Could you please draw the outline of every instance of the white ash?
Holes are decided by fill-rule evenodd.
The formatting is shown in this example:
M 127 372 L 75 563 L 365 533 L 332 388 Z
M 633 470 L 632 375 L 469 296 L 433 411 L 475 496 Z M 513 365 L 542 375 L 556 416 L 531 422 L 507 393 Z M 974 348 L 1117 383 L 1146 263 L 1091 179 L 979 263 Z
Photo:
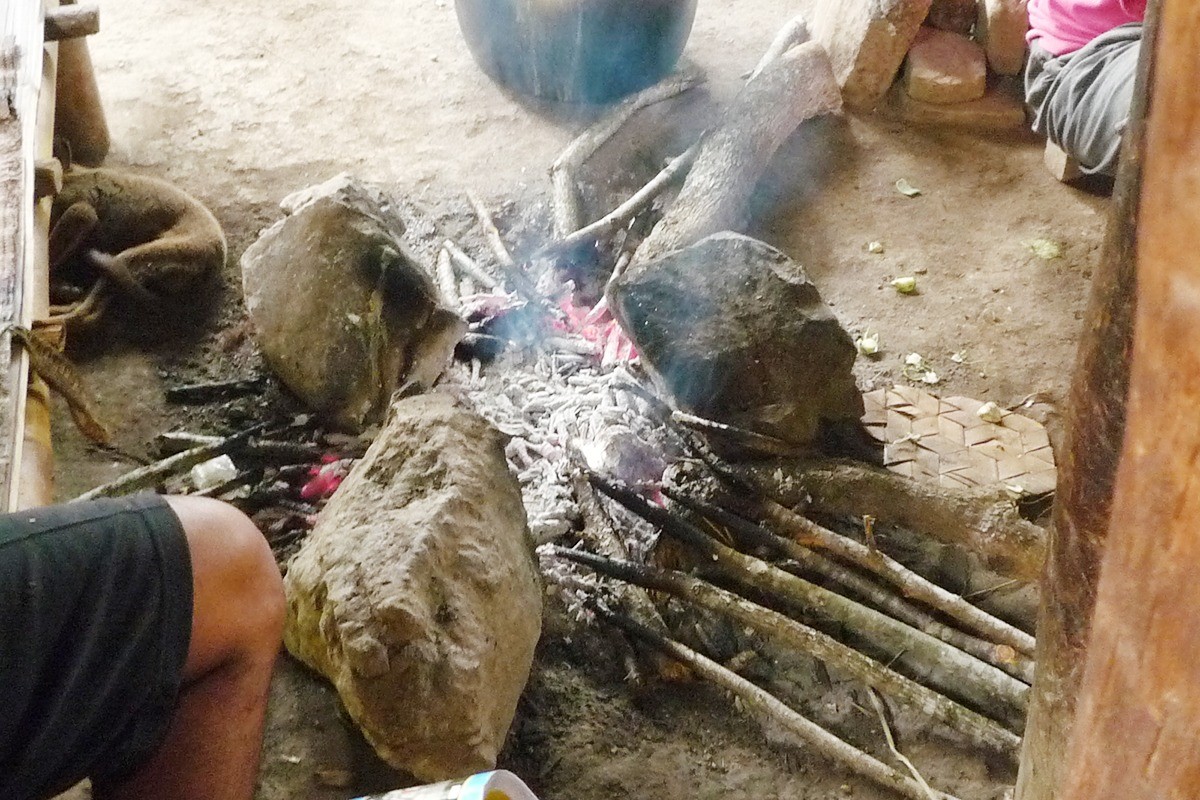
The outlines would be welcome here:
M 660 455 L 665 449 L 663 429 L 647 415 L 643 401 L 619 386 L 637 381 L 623 366 L 604 368 L 592 365 L 586 356 L 560 351 L 539 353 L 524 360 L 505 358 L 485 369 L 473 368 L 464 391 L 479 413 L 511 438 L 505 454 L 521 485 L 531 531 L 538 544 L 554 541 L 578 526 L 579 515 L 571 487 L 571 452 L 583 454 L 592 468 L 635 485 L 659 481 L 664 466 Z M 631 526 L 630 552 L 644 553 L 649 547 L 652 533 L 647 526 Z M 573 341 L 578 338 L 563 334 L 560 338 Z

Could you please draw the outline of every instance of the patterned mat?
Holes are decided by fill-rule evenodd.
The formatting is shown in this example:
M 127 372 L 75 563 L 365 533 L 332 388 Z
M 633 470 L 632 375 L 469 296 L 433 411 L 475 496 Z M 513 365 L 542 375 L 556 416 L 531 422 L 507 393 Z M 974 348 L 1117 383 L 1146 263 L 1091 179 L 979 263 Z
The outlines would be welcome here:
M 864 394 L 866 410 L 864 421 L 870 433 L 884 445 L 885 464 L 889 469 L 912 478 L 933 480 L 948 488 L 1003 486 L 1020 495 L 1037 495 L 1053 492 L 1056 481 L 1056 467 L 1049 439 L 1043 426 L 1030 418 L 1001 409 L 1002 418 L 996 423 L 988 422 L 977 416 L 983 402 L 963 397 L 939 398 L 914 387 L 897 386 Z

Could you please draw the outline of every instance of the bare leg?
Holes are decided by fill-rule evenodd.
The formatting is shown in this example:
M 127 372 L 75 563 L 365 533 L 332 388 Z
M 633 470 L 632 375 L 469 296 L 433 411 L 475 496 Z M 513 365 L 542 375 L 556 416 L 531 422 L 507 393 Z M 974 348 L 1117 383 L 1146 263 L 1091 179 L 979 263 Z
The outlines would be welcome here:
M 158 752 L 133 775 L 119 785 L 95 786 L 94 797 L 100 800 L 251 800 L 257 778 L 268 687 L 280 643 L 285 606 L 280 575 L 267 542 L 249 519 L 229 505 L 205 498 L 167 498 L 183 524 L 192 558 L 194 597 L 193 630 L 177 708 L 166 738 Z

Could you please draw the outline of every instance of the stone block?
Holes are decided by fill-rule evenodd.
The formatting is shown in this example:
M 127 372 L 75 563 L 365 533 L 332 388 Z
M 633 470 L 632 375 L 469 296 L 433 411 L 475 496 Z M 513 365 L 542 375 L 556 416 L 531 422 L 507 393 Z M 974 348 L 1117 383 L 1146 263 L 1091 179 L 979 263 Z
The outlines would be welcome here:
M 347 711 L 383 760 L 425 782 L 451 779 L 494 768 L 529 673 L 541 628 L 542 590 L 517 478 L 510 471 L 503 451 L 506 438 L 477 414 L 459 406 L 447 395 L 430 394 L 397 401 L 391 408 L 386 425 L 329 502 L 284 577 L 289 609 L 284 641 L 292 654 L 334 683 Z
M 984 51 L 978 44 L 962 35 L 929 27 L 923 27 L 918 34 L 907 56 L 904 79 L 904 89 L 910 97 L 921 102 L 937 104 L 961 103 L 979 99 L 985 94 L 987 86 L 987 69 Z
M 1022 71 L 1027 51 L 1026 37 L 1029 29 L 1027 0 L 979 0 L 975 37 L 984 47 L 991 70 L 1001 75 L 1018 75 Z
M 1020 98 L 1006 89 L 994 87 L 989 89 L 982 98 L 964 103 L 948 104 L 927 103 L 912 98 L 901 87 L 897 87 L 894 98 L 897 115 L 906 122 L 917 125 L 964 129 L 979 132 L 993 132 L 1016 131 L 1026 128 L 1027 122 L 1025 106 Z
M 908 50 L 931 6 L 931 0 L 818 0 L 810 13 L 812 37 L 828 51 L 846 106 L 858 110 L 871 110 L 882 100 L 897 74 Z
M 1044 152 L 1043 162 L 1048 171 L 1060 182 L 1069 182 L 1082 177 L 1083 173 L 1079 164 L 1075 159 L 1052 142 L 1047 140 Z

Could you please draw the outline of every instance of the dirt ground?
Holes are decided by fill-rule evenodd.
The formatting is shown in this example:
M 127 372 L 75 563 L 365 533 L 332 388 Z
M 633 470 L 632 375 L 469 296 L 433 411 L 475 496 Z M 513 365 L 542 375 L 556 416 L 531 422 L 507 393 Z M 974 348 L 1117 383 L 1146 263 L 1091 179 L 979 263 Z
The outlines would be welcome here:
M 162 390 L 168 384 L 249 375 L 258 365 L 243 324 L 237 259 L 261 229 L 279 217 L 278 202 L 285 194 L 347 170 L 369 180 L 391 182 L 439 213 L 461 206 L 462 191 L 473 188 L 495 207 L 513 199 L 526 208 L 549 195 L 545 168 L 595 111 L 539 108 L 503 92 L 475 67 L 458 33 L 452 0 L 362 0 L 356 3 L 174 0 L 146 3 L 103 3 L 102 32 L 90 40 L 114 142 L 109 162 L 172 180 L 207 203 L 227 231 L 230 251 L 223 291 L 205 301 L 212 313 L 194 338 L 147 349 L 116 349 L 87 361 L 84 372 L 124 448 L 145 453 L 154 435 L 177 426 L 203 427 L 204 419 L 166 405 Z M 850 331 L 879 333 L 883 354 L 857 368 L 864 389 L 902 380 L 903 358 L 913 351 L 925 357 L 942 380 L 934 390 L 1015 405 L 1032 397 L 1031 412 L 1056 430 L 1090 273 L 1099 249 L 1107 200 L 1054 182 L 1041 166 L 1041 148 L 1031 136 L 985 137 L 911 128 L 876 116 L 812 124 L 788 143 L 772 165 L 755 233 L 800 260 Z M 594 800 L 624 797 L 884 797 L 881 793 L 804 752 L 769 746 L 761 733 L 720 696 L 695 685 L 639 694 L 621 684 L 619 665 L 586 656 L 586 647 L 551 625 L 502 764 L 520 772 L 546 800 Z M 730 95 L 796 6 L 795 0 L 703 0 L 684 59 L 704 71 L 709 83 L 696 96 L 650 111 L 601 153 L 585 179 L 604 192 L 636 186 L 630 175 L 681 149 Z M 373 759 L 339 714 L 333 690 L 285 660 L 273 690 L 260 799 L 343 799 L 404 782 Z M 1011 767 L 991 765 L 923 735 L 901 745 L 946 788 L 969 800 L 999 797 L 1013 777 Z M 61 408 L 56 408 L 57 494 L 68 498 L 129 468 L 129 464 L 86 448 Z M 878 736 L 871 710 L 824 696 L 827 714 L 861 718 L 864 735 Z M 1062 256 L 1044 260 L 1028 246 L 1035 238 L 1061 242 Z M 917 275 L 919 293 L 900 296 L 888 284 L 900 275 Z M 923 190 L 911 199 L 894 189 L 900 177 Z

